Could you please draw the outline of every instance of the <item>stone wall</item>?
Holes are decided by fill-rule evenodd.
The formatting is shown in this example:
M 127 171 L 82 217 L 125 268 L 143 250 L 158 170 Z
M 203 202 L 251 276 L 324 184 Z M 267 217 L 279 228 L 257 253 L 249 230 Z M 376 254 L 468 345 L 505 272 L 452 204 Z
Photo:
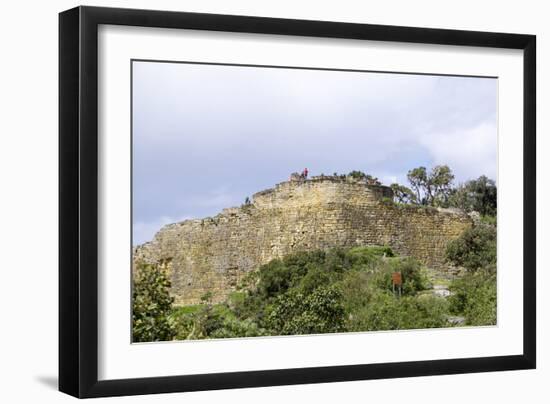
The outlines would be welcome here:
M 172 292 L 176 304 L 191 304 L 199 302 L 201 296 L 210 291 L 215 302 L 222 301 L 246 273 L 273 259 L 295 251 L 370 245 L 390 245 L 398 254 L 414 256 L 431 268 L 442 271 L 446 270 L 444 255 L 447 243 L 461 234 L 472 222 L 469 216 L 456 210 L 396 205 L 387 201 L 393 196 L 390 188 L 337 177 L 315 177 L 308 180 L 284 182 L 254 195 L 250 204 L 223 210 L 218 216 L 167 225 L 157 233 L 152 241 L 135 248 L 133 261 L 159 262 L 168 269 L 172 282 Z

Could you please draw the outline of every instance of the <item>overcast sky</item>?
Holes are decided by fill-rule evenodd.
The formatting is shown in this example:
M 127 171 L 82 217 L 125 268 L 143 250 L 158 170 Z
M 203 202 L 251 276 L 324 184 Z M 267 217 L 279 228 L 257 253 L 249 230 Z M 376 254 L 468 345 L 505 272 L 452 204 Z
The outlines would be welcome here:
M 360 170 L 378 177 L 385 185 L 396 181 L 406 184 L 406 172 L 413 167 L 449 164 L 458 183 L 484 174 L 495 179 L 497 140 L 496 118 L 497 106 L 497 79 L 270 68 L 200 65 L 173 63 L 133 62 L 133 245 L 150 240 L 162 225 L 186 219 L 216 215 L 224 208 L 241 205 L 246 197 L 288 179 L 290 173 L 307 167 L 312 175 L 339 173 Z

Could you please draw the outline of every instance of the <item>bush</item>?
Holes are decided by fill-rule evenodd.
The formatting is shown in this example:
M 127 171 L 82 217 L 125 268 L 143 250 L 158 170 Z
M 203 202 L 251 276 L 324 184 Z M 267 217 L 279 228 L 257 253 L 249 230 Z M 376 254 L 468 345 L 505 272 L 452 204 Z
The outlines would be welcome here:
M 242 319 L 249 318 L 260 322 L 264 319 L 267 306 L 274 302 L 275 298 L 291 290 L 307 295 L 320 287 L 327 287 L 340 281 L 351 271 L 369 271 L 374 272 L 384 258 L 395 256 L 390 247 L 380 246 L 360 247 L 348 249 L 333 249 L 325 251 L 299 252 L 272 261 L 260 267 L 256 275 L 249 275 L 246 280 L 247 287 L 243 297 L 238 302 L 231 304 L 237 316 Z
M 497 296 L 496 273 L 491 269 L 487 270 L 481 270 L 475 273 L 469 273 L 453 281 L 448 289 L 453 293 L 449 298 L 450 308 L 452 314 L 464 316 L 467 324 L 476 326 L 483 325 L 495 325 L 497 318 Z
M 260 267 L 259 272 L 259 277 L 256 289 L 256 293 L 265 299 L 270 299 L 277 295 L 285 292 L 290 288 L 296 285 L 307 273 L 310 269 L 323 264 L 326 256 L 323 251 L 316 251 L 314 252 L 300 252 L 286 256 L 282 259 L 276 259 Z
M 491 225 L 484 224 L 480 224 L 466 230 L 459 238 L 450 242 L 447 247 L 446 253 L 446 257 L 448 261 L 455 265 L 465 267 L 468 271 L 473 272 L 485 267 L 496 265 L 496 227 Z
M 215 330 L 210 334 L 209 338 L 226 338 L 249 337 L 254 337 L 268 335 L 265 330 L 261 329 L 255 322 L 249 319 L 241 320 L 235 317 L 226 317 L 220 327 Z
M 325 333 L 342 331 L 344 327 L 345 315 L 341 292 L 335 288 L 319 287 L 310 294 L 306 295 L 295 291 L 279 296 L 270 309 L 265 324 L 271 335 L 291 335 Z
M 412 329 L 433 328 L 448 326 L 448 306 L 447 301 L 443 298 L 430 295 L 409 296 L 397 297 L 390 293 L 384 292 L 377 292 L 372 294 L 368 302 L 361 308 L 353 313 L 350 317 L 347 328 L 351 331 L 366 331 Z
M 169 295 L 170 282 L 164 270 L 157 265 L 151 265 L 139 263 L 134 274 L 133 281 L 133 304 L 132 315 L 133 325 L 132 330 L 134 342 L 145 342 L 170 340 L 174 337 L 176 333 L 169 318 L 172 311 L 173 298 Z
M 402 277 L 402 293 L 405 295 L 412 295 L 431 287 L 426 273 L 423 269 L 421 263 L 417 260 L 411 257 L 399 258 L 401 257 L 396 257 L 385 262 L 385 265 L 379 266 L 375 280 L 376 284 L 380 289 L 393 292 L 392 273 L 396 272 L 400 272 Z

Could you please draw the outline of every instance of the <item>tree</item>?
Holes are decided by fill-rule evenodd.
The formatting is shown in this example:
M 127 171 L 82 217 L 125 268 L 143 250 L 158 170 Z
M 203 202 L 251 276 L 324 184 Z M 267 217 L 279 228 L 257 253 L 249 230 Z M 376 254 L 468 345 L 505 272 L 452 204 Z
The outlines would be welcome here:
M 452 184 L 454 179 L 454 175 L 451 170 L 447 165 L 438 165 L 433 168 L 429 177 L 430 187 L 432 191 L 431 199 L 429 204 L 436 206 L 448 206 L 448 199 L 452 189 Z
M 416 194 L 416 198 L 420 203 L 424 204 L 425 199 L 423 198 L 423 194 L 425 193 L 428 186 L 428 176 L 426 168 L 421 166 L 422 167 L 415 168 L 409 171 L 407 175 L 408 180 Z
M 426 168 L 422 166 L 413 169 L 408 172 L 407 177 L 411 186 L 416 194 L 416 198 L 418 202 L 424 205 L 437 206 L 447 206 L 449 197 L 451 193 L 454 176 L 450 168 L 446 165 L 439 165 L 432 168 L 431 172 L 428 172 Z
M 450 206 L 462 209 L 467 212 L 476 211 L 484 216 L 495 216 L 497 211 L 497 188 L 494 181 L 483 175 L 477 179 L 468 181 L 455 189 L 452 193 L 449 199 Z
M 134 276 L 133 283 L 133 314 L 132 312 L 133 325 L 132 329 L 134 342 L 141 342 L 162 341 L 171 340 L 175 335 L 175 331 L 172 327 L 169 318 L 172 311 L 173 298 L 169 294 L 169 289 L 171 285 L 164 269 L 157 265 L 138 263 Z
M 390 186 L 393 191 L 394 197 L 395 202 L 402 203 L 417 203 L 417 198 L 414 192 L 409 188 L 405 186 L 401 185 L 397 183 L 390 184 Z

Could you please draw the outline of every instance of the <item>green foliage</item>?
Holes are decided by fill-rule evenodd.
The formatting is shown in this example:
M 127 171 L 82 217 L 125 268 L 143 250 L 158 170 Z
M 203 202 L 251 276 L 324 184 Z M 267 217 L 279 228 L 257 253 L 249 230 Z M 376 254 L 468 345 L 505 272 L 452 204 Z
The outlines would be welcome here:
M 249 319 L 241 320 L 234 316 L 226 316 L 220 326 L 212 332 L 211 331 L 210 338 L 226 338 L 249 337 L 253 337 L 270 335 L 268 332 L 260 328 L 253 320 Z
M 480 216 L 480 219 L 481 223 L 489 225 L 494 226 L 496 227 L 497 223 L 497 218 L 496 216 L 484 215 L 485 216 Z
M 376 292 L 371 295 L 367 304 L 353 313 L 348 322 L 348 329 L 351 331 L 363 331 L 415 329 L 443 327 L 448 326 L 447 318 L 448 314 L 448 304 L 444 298 L 428 295 L 411 296 L 397 297 L 390 293 Z
M 267 264 L 260 267 L 259 272 L 259 280 L 256 289 L 256 294 L 268 300 L 279 294 L 286 292 L 290 287 L 295 286 L 311 267 L 322 264 L 325 259 L 325 252 L 321 251 L 313 252 L 301 252 L 287 256 L 282 259 L 276 259 L 271 261 Z
M 497 212 L 497 190 L 495 181 L 483 175 L 476 179 L 468 181 L 456 187 L 452 186 L 455 177 L 450 167 L 446 165 L 436 165 L 430 171 L 425 167 L 421 166 L 408 170 L 407 177 L 411 188 L 394 182 L 390 186 L 394 193 L 393 201 L 398 204 L 418 204 L 427 206 L 459 208 L 467 212 L 476 211 L 483 217 L 495 217 Z M 369 185 L 382 185 L 378 179 L 361 171 L 353 170 L 346 176 L 356 179 L 364 179 Z
M 467 325 L 496 325 L 497 292 L 496 285 L 496 225 L 481 223 L 467 230 L 457 239 L 448 244 L 447 251 L 447 258 L 451 263 L 467 268 L 467 273 L 451 282 L 449 289 L 452 293 L 449 299 L 451 313 L 459 315 L 464 317 Z
M 458 238 L 449 243 L 446 250 L 446 256 L 448 261 L 455 265 L 465 267 L 468 271 L 473 272 L 483 268 L 496 265 L 496 227 L 484 224 L 479 224 L 468 229 Z
M 428 180 L 428 174 L 426 168 L 421 166 L 410 170 L 407 175 L 407 178 L 413 189 L 416 193 L 416 198 L 419 203 L 425 204 L 426 200 L 423 197 L 423 191 L 427 188 Z
M 409 188 L 405 186 L 401 185 L 397 183 L 390 184 L 390 186 L 393 191 L 394 199 L 395 203 L 414 203 L 414 204 L 418 203 L 417 197 L 413 191 Z
M 481 270 L 474 273 L 468 273 L 462 277 L 455 280 L 451 283 L 450 288 L 452 294 L 449 298 L 450 308 L 451 313 L 465 316 L 467 325 L 496 325 L 497 294 L 496 275 L 495 270 L 489 269 L 487 270 Z
M 249 291 L 245 299 L 235 306 L 234 312 L 241 318 L 253 319 L 272 335 L 301 334 L 346 331 L 366 331 L 372 329 L 379 329 L 374 322 L 380 310 L 381 295 L 386 295 L 396 300 L 391 304 L 401 307 L 400 299 L 392 294 L 391 273 L 401 272 L 403 280 L 403 296 L 416 298 L 419 292 L 431 287 L 425 272 L 417 260 L 410 258 L 396 257 L 391 248 L 384 246 L 373 246 L 310 252 L 302 252 L 290 255 L 281 260 L 275 260 L 261 267 L 256 289 Z M 445 311 L 445 305 L 436 298 L 428 301 L 422 300 L 413 304 L 406 299 L 407 307 L 401 315 L 408 316 L 409 320 L 400 319 L 394 320 L 393 327 L 424 328 L 430 326 L 427 316 L 434 314 L 424 306 L 432 304 L 437 306 L 437 313 Z M 434 325 L 446 322 L 443 313 L 434 320 Z M 367 312 L 370 317 L 366 320 Z
M 352 179 L 364 180 L 366 181 L 368 185 L 381 185 L 381 183 L 377 178 L 373 176 L 357 170 L 354 170 L 347 174 L 348 177 L 354 178 Z
M 408 180 L 415 194 L 416 201 L 424 205 L 445 207 L 448 206 L 448 200 L 452 190 L 452 184 L 454 179 L 454 175 L 451 170 L 447 165 L 439 165 L 432 168 L 431 172 L 428 172 L 426 168 L 421 166 L 410 170 L 407 175 Z
M 454 175 L 451 170 L 447 165 L 439 165 L 434 167 L 429 177 L 429 191 L 430 198 L 427 205 L 446 207 L 448 206 L 448 199 L 452 189 L 452 184 L 454 179 Z
M 170 282 L 164 270 L 157 265 L 151 265 L 138 263 L 133 279 L 133 306 L 132 315 L 133 325 L 132 329 L 134 342 L 143 342 L 171 340 L 175 335 L 175 331 L 169 317 L 171 313 L 173 300 L 169 294 Z
M 449 205 L 452 207 L 456 207 L 462 209 L 467 212 L 476 211 L 482 216 L 496 216 L 497 210 L 497 188 L 494 181 L 485 176 L 481 176 L 477 179 L 468 181 L 455 189 L 454 189 L 449 198 Z
M 431 287 L 426 273 L 421 266 L 420 262 L 413 258 L 407 257 L 389 260 L 378 270 L 373 280 L 376 284 L 379 290 L 389 291 L 388 292 L 393 290 L 391 275 L 395 272 L 400 272 L 402 277 L 403 284 L 402 287 L 404 295 L 413 295 L 419 292 L 427 289 Z
M 325 333 L 342 331 L 344 328 L 345 315 L 341 292 L 337 289 L 333 287 L 326 287 L 322 286 L 317 288 L 308 294 L 297 291 L 293 291 L 278 296 L 274 303 L 269 308 L 267 317 L 265 323 L 271 335 L 291 335 Z
M 349 173 L 348 174 L 349 177 L 356 179 L 362 179 L 366 177 L 366 174 L 363 172 L 358 170 L 354 170 Z
M 202 306 L 200 305 L 191 305 L 187 306 L 180 306 L 173 308 L 173 309 L 170 315 L 173 317 L 176 316 L 183 316 L 195 313 L 200 310 Z

